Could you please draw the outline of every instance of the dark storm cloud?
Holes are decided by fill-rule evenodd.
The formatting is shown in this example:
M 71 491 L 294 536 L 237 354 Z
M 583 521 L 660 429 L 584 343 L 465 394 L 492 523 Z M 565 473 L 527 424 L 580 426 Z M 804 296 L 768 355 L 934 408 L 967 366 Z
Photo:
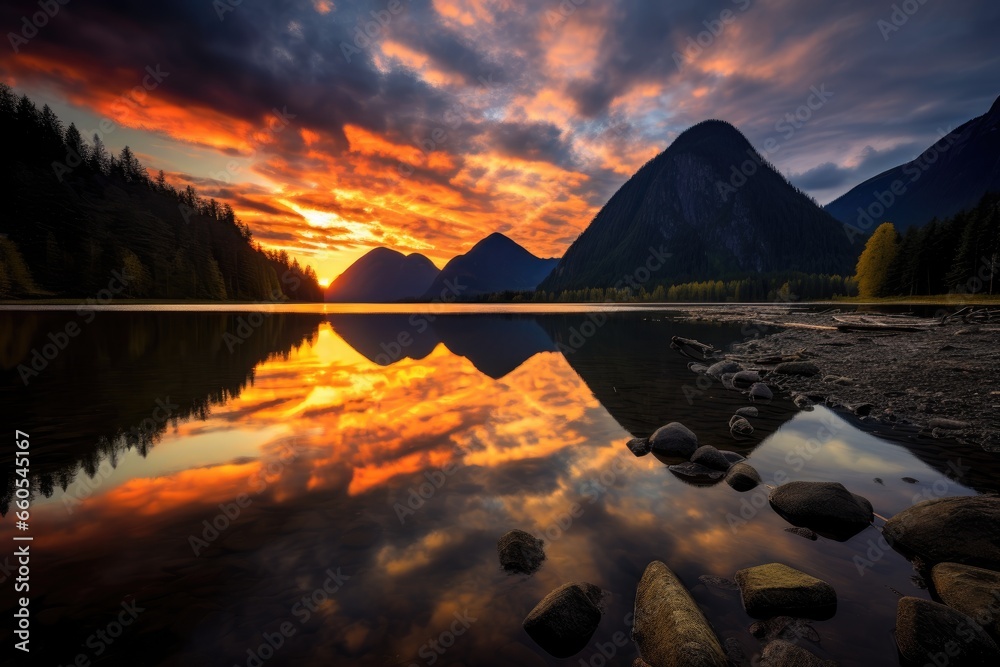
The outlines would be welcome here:
M 799 187 L 808 191 L 833 189 L 846 185 L 852 186 L 862 181 L 860 174 L 877 174 L 909 161 L 918 156 L 927 146 L 915 144 L 907 144 L 880 151 L 868 145 L 860 156 L 857 164 L 852 167 L 842 167 L 831 162 L 824 163 L 801 174 L 790 175 L 790 179 Z
M 503 154 L 530 160 L 540 160 L 568 166 L 572 163 L 572 145 L 562 140 L 562 130 L 553 124 L 545 123 L 503 123 L 496 126 L 491 133 L 491 143 Z

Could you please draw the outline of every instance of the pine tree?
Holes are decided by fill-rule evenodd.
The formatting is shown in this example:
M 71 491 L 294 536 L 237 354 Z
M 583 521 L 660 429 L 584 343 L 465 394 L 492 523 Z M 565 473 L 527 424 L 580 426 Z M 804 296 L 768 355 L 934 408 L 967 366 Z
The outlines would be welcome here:
M 875 298 L 883 295 L 887 287 L 889 271 L 898 251 L 898 235 L 892 223 L 886 222 L 879 226 L 868 241 L 857 265 L 855 278 L 858 284 L 859 294 L 862 298 Z

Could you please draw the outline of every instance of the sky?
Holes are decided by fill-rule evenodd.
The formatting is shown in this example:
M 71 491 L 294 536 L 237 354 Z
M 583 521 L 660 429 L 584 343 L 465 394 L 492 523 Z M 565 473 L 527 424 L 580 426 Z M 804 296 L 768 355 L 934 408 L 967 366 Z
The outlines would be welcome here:
M 865 0 L 678 0 L 667 3 L 638 0 L 142 0 L 14 0 L 0 5 L 0 78 L 91 136 L 96 130 L 112 150 L 129 145 L 150 170 L 163 169 L 171 182 L 230 203 L 262 244 L 286 251 L 315 268 L 324 284 L 360 256 L 378 245 L 426 255 L 439 266 L 497 230 L 541 257 L 560 256 L 628 177 L 691 125 L 713 117 L 734 123 L 760 151 L 769 138 L 777 148 L 765 156 L 794 183 L 824 205 L 864 180 L 915 156 L 951 129 L 987 111 L 1000 93 L 1000 4 L 992 0 L 908 0 L 897 4 Z

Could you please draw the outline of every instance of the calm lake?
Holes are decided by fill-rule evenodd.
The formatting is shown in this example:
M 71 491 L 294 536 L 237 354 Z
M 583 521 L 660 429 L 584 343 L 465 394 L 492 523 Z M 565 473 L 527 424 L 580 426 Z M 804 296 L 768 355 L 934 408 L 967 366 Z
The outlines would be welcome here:
M 705 443 L 744 454 L 767 481 L 783 471 L 790 479 L 836 481 L 871 500 L 878 514 L 887 518 L 922 499 L 997 490 L 1000 468 L 985 452 L 940 441 L 870 435 L 823 407 L 800 412 L 784 396 L 761 408 L 751 440 L 734 441 L 727 420 L 747 399 L 718 383 L 699 386 L 684 357 L 668 347 L 675 334 L 726 347 L 747 335 L 738 326 L 680 322 L 658 308 L 555 307 L 532 313 L 519 308 L 385 309 L 380 314 L 320 307 L 235 311 L 144 306 L 79 313 L 74 309 L 0 310 L 0 400 L 5 428 L 30 435 L 32 657 L 37 664 L 164 665 L 630 665 L 638 653 L 627 636 L 636 584 L 648 562 L 661 559 L 681 577 L 723 641 L 734 637 L 750 660 L 759 649 L 737 591 L 701 583 L 699 576 L 731 578 L 738 569 L 777 560 L 832 583 L 839 599 L 836 615 L 802 634 L 800 644 L 843 665 L 894 665 L 899 662 L 892 634 L 899 595 L 929 596 L 907 559 L 878 547 L 879 530 L 872 526 L 845 542 L 800 537 L 766 504 L 766 487 L 740 494 L 724 483 L 708 487 L 686 484 L 652 456 L 634 458 L 624 443 L 671 421 L 683 421 Z M 606 613 L 588 648 L 568 661 L 550 658 L 521 629 L 522 619 L 549 590 L 570 581 L 588 581 L 606 590 Z M 516 527 L 544 538 L 547 559 L 534 576 L 508 576 L 499 569 L 495 542 Z M 2 449 L 1 565 L 13 561 L 13 449 Z M 4 602 L 13 598 L 13 578 L 4 567 Z M 0 635 L 9 647 L 13 627 L 7 614 Z

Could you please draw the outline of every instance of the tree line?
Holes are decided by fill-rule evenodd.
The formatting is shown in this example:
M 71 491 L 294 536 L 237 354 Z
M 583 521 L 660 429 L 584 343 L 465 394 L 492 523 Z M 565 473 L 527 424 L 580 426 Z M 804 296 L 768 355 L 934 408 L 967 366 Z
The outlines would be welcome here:
M 153 178 L 127 145 L 118 155 L 110 154 L 98 132 L 87 142 L 73 123 L 66 128 L 47 104 L 40 111 L 27 96 L 18 97 L 9 86 L 0 82 L 0 133 L 8 150 L 0 164 L 0 191 L 7 205 L 0 228 L 0 298 L 82 298 L 101 292 L 114 280 L 124 298 L 187 300 L 294 301 L 323 301 L 323 291 L 312 268 L 302 266 L 284 251 L 265 251 L 229 205 L 199 196 L 191 185 L 179 190 L 167 182 L 162 170 Z
M 921 227 L 911 227 L 901 236 L 891 222 L 881 224 L 869 239 L 857 265 L 856 274 L 860 296 L 867 298 L 903 296 L 932 296 L 950 294 L 1000 294 L 1000 276 L 996 276 L 1000 263 L 1000 192 L 986 195 L 975 207 L 944 220 L 935 219 Z

